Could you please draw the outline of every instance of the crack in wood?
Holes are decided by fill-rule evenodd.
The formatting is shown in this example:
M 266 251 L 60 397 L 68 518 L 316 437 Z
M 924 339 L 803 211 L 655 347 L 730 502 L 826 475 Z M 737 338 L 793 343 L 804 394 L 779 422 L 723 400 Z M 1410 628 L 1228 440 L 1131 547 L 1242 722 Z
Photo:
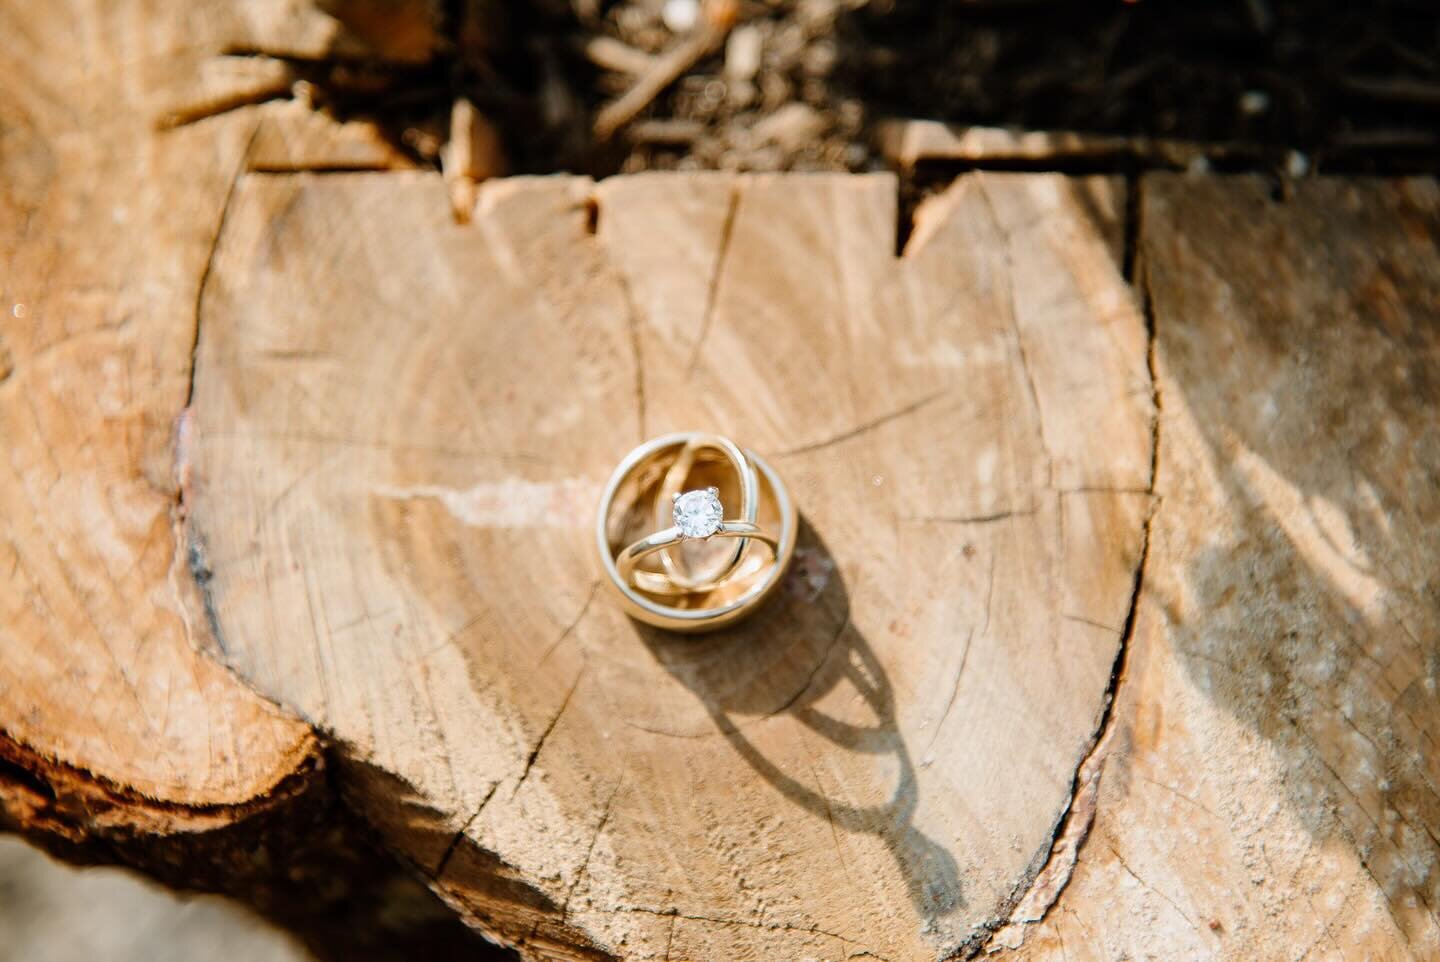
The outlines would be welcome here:
M 1170 905 L 1191 927 L 1197 934 L 1201 934 L 1200 928 L 1190 916 L 1179 905 L 1173 898 L 1143 878 L 1131 868 L 1116 848 L 1107 841 L 1106 846 L 1122 869 L 1146 889 L 1154 893 Z
M 33 370 L 37 363 L 66 349 L 85 350 L 85 345 L 92 339 L 112 338 L 127 330 L 137 315 L 132 310 L 114 322 L 101 324 L 78 331 L 64 333 L 23 357 L 27 370 Z M 18 372 L 14 359 L 7 347 L 0 340 L 0 386 L 7 384 Z
M 785 702 L 775 709 L 765 712 L 761 717 L 772 717 L 784 713 L 796 703 L 810 687 L 821 670 L 829 660 L 851 622 L 851 610 L 847 607 L 845 614 L 839 627 L 803 682 Z
M 156 129 L 164 131 L 187 127 L 205 120 L 249 107 L 277 101 L 293 99 L 292 88 L 294 78 L 283 72 L 269 83 L 262 83 L 249 90 L 240 90 L 227 95 L 173 108 L 160 115 L 155 121 Z M 277 62 L 274 58 L 255 56 L 253 60 L 258 63 Z
M 676 739 L 695 740 L 718 737 L 731 737 L 758 723 L 786 712 L 809 690 L 815 678 L 828 662 L 844 634 L 850 626 L 850 612 L 848 607 L 840 625 L 803 680 L 781 705 L 753 717 L 744 724 L 730 724 L 727 717 L 727 725 L 692 733 L 676 732 L 645 725 L 628 719 L 622 719 L 622 723 L 627 727 L 650 734 Z
M 676 928 L 678 924 L 679 915 L 672 916 L 668 931 L 666 946 L 664 952 L 664 958 L 665 962 L 670 962 L 673 943 Z
M 991 620 L 995 582 L 995 562 L 993 552 L 990 557 L 990 561 L 987 579 L 987 591 L 985 609 L 985 618 L 981 633 L 982 637 L 988 636 Z
M 1144 182 L 1137 179 L 1127 186 L 1126 247 L 1136 246 L 1137 253 L 1128 265 L 1129 271 L 1125 276 L 1127 281 L 1138 293 L 1147 336 L 1146 363 L 1151 385 L 1152 399 L 1151 455 L 1147 488 L 1145 493 L 1156 496 L 1159 462 L 1161 418 L 1163 407 L 1158 370 L 1158 355 L 1157 320 L 1149 282 L 1148 267 L 1139 260 L 1138 247 L 1143 226 Z
M 1332 704 L 1332 708 L 1341 719 L 1360 737 L 1368 744 L 1378 760 L 1383 760 L 1387 754 L 1372 737 L 1356 724 L 1354 720 L 1337 704 Z M 1433 798 L 1440 802 L 1440 793 L 1432 783 L 1419 761 L 1419 756 L 1409 758 L 1411 768 L 1417 776 L 1420 782 Z M 1440 852 L 1440 836 L 1427 824 L 1422 823 L 1420 827 L 1436 847 Z M 1399 817 L 1413 828 L 1415 827 L 1404 813 L 1398 810 L 1398 806 L 1391 805 Z
M 1134 574 L 1132 590 L 1104 698 L 1104 706 L 1089 747 L 1079 763 L 1067 804 L 1051 833 L 1046 859 L 1028 879 L 1021 882 L 1002 914 L 1003 921 L 994 921 L 964 945 L 960 957 L 970 959 L 989 949 L 991 941 L 1003 926 L 1022 922 L 1012 915 L 1058 854 L 1057 845 L 1071 830 L 1070 822 L 1076 813 L 1076 802 L 1087 780 L 1097 782 L 1103 773 L 1109 738 L 1115 723 L 1119 688 L 1126 674 L 1149 559 L 1153 522 L 1161 502 L 1155 491 L 1158 473 L 1162 404 L 1156 361 L 1156 319 L 1143 264 L 1138 257 L 1127 260 L 1127 282 L 1138 289 L 1147 338 L 1146 358 L 1152 393 L 1151 452 L 1148 485 L 1144 490 L 1099 488 L 1095 490 L 1115 494 L 1147 494 L 1151 498 L 1143 524 L 1140 551 Z M 1126 249 L 1137 245 L 1141 228 L 1141 181 L 1127 181 Z M 1063 893 L 1090 832 L 1088 824 L 1082 827 L 1074 852 L 1074 861 L 1055 887 L 1053 896 L 1036 918 L 1023 921 L 1026 925 L 1044 921 Z M 982 187 L 981 193 L 995 218 L 995 211 Z M 1093 808 L 1085 818 L 1094 819 Z
M 928 743 L 922 758 L 928 755 L 939 735 L 947 718 L 957 699 L 960 685 L 973 643 L 974 629 L 967 633 L 965 645 L 952 687 L 952 691 L 940 718 Z
M 561 919 L 562 925 L 568 917 L 568 910 L 576 890 L 587 875 L 589 865 L 597 843 L 610 817 L 615 800 L 624 784 L 626 763 L 622 761 L 621 772 L 614 787 L 608 796 L 603 810 L 574 881 L 570 885 L 561 906 Z
M 174 467 L 174 489 L 172 507 L 174 551 L 182 553 L 216 649 L 223 657 L 227 649 L 218 609 L 211 586 L 213 571 L 207 559 L 204 542 L 200 534 L 185 523 L 188 513 L 186 501 L 191 466 L 188 439 L 197 374 L 205 293 L 238 187 L 247 170 L 247 161 L 259 131 L 259 124 L 254 123 L 242 148 L 222 201 L 214 232 L 211 236 L 197 284 L 192 314 L 193 332 L 190 346 L 185 399 L 175 423 L 172 459 Z M 273 699 L 257 691 L 251 683 L 242 679 L 223 658 L 214 659 L 235 679 L 267 702 L 273 704 Z M 316 729 L 306 721 L 313 735 Z
M 743 188 L 738 178 L 731 186 L 714 264 L 709 282 L 700 326 L 686 368 L 687 376 L 693 375 L 698 366 L 705 341 L 713 322 L 719 287 L 729 254 L 733 229 L 740 203 Z
M 1080 624 L 1082 624 L 1111 633 L 1119 634 L 1119 629 L 1085 617 L 1083 616 L 1070 613 L 1065 613 L 1061 615 L 1065 620 Z
M 247 169 L 249 157 L 259 131 L 259 123 L 253 123 L 222 202 L 219 215 L 199 277 L 193 312 L 193 322 L 194 332 L 189 353 L 190 361 L 185 400 L 182 408 L 187 409 L 191 406 L 194 396 L 204 297 L 213 268 L 216 255 L 231 211 L 236 190 Z
M 1335 937 L 1330 924 L 1348 909 L 1352 894 L 1348 892 L 1338 908 L 1330 917 L 1325 918 L 1315 905 L 1313 900 L 1308 893 L 1305 895 L 1306 903 L 1314 917 L 1322 919 L 1322 927 L 1320 932 L 1297 958 L 1308 959 L 1321 942 L 1327 939 L 1334 945 L 1339 952 L 1342 962 L 1349 962 L 1349 958 L 1342 946 Z
M 598 580 L 593 582 L 585 601 L 577 614 L 563 630 L 556 640 L 548 647 L 536 664 L 537 668 L 544 664 L 547 659 L 570 637 L 588 612 L 601 584 Z
M 431 876 L 436 881 L 443 879 L 444 872 L 462 840 L 466 835 L 469 829 L 479 817 L 498 789 L 502 780 L 497 780 L 491 786 L 473 813 L 453 836 Z
M 1080 485 L 1073 487 L 1056 489 L 1056 493 L 1062 495 L 1093 494 L 1118 494 L 1141 495 L 1153 495 L 1153 487 L 1097 485 Z
M 1425 868 L 1413 864 L 1406 849 L 1389 834 L 1325 756 L 1318 740 L 1293 717 L 1285 716 L 1286 720 L 1298 734 L 1308 742 L 1313 756 L 1336 782 L 1374 831 L 1376 840 L 1389 843 L 1401 865 L 1408 871 L 1421 878 L 1425 877 Z M 1409 937 L 1391 902 L 1391 886 L 1383 885 L 1376 877 L 1357 839 L 1355 845 L 1360 863 L 1381 891 L 1393 922 L 1409 944 Z M 1408 886 L 1434 922 L 1440 927 L 1440 917 L 1432 907 L 1421 884 Z M 1388 809 L 1414 832 L 1414 825 L 1398 806 L 1388 805 Z M 1434 841 L 1434 835 L 1427 829 L 1426 834 Z
M 548 739 L 564 713 L 583 678 L 586 668 L 582 665 L 558 709 L 542 733 L 527 758 L 523 769 L 510 796 L 512 800 L 519 792 Z
M 1044 414 L 1020 326 L 1015 287 L 1015 270 L 1012 250 L 1013 237 L 1000 218 L 985 183 L 983 175 L 976 174 L 976 181 L 979 195 L 1001 240 L 1000 246 L 1005 266 L 1010 325 L 1014 338 L 1018 359 L 1035 413 L 1038 442 L 1046 460 L 1046 488 L 1054 489 L 1054 457 L 1049 448 L 1044 429 Z
M 609 246 L 600 230 L 603 207 L 598 196 L 592 193 L 591 200 L 593 207 L 592 229 L 596 238 L 605 250 L 625 306 L 635 374 L 634 391 L 637 413 L 637 436 L 642 443 L 646 437 L 646 410 L 647 406 L 645 372 L 641 333 L 643 320 L 628 279 L 618 260 L 608 255 Z
M 1136 771 L 1135 776 L 1146 783 L 1161 789 L 1186 802 L 1215 819 L 1228 829 L 1230 824 L 1215 812 L 1190 795 L 1164 782 L 1156 780 Z
M 844 856 L 839 836 L 839 830 L 835 823 L 833 808 L 816 769 L 813 756 L 809 756 L 806 761 L 815 785 L 815 797 L 819 799 L 823 805 L 827 821 L 837 858 L 845 875 L 847 885 L 854 887 L 854 882 L 850 872 L 848 862 Z
M 227 646 L 221 628 L 218 609 L 211 586 L 214 573 L 207 559 L 204 545 L 197 533 L 192 532 L 187 544 L 176 546 L 184 549 L 186 567 L 197 590 L 203 613 L 215 645 L 221 655 L 227 654 Z
M 982 525 L 1007 520 L 1014 518 L 1034 516 L 1037 512 L 1035 506 L 1023 509 L 1007 509 L 984 514 L 963 516 L 921 516 L 904 519 L 909 522 L 927 524 Z
M 1122 275 L 1134 289 L 1137 272 L 1140 237 L 1141 196 L 1141 178 L 1131 171 L 1125 177 L 1125 201 L 1123 213 L 1122 236 Z
M 402 173 L 405 169 L 380 164 L 357 161 L 356 162 L 314 163 L 305 162 L 285 164 L 252 163 L 246 170 L 251 173 L 267 175 L 289 175 L 302 174 L 320 177 L 335 175 L 349 175 L 363 173 Z
M 787 457 L 811 453 L 849 441 L 885 426 L 899 419 L 920 411 L 945 395 L 947 391 L 941 390 L 928 395 L 892 411 L 877 417 L 825 439 L 785 450 L 777 453 L 776 457 Z

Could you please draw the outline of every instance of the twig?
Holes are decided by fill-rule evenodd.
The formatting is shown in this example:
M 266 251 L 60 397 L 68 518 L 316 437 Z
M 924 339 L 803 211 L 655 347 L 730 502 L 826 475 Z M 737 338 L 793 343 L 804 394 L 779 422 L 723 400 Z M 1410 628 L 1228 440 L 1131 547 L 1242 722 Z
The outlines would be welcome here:
M 1355 76 L 1348 76 L 1341 81 L 1342 87 L 1350 92 L 1383 101 L 1429 105 L 1440 104 L 1440 84 L 1415 79 Z
M 1246 9 L 1252 24 L 1257 33 L 1264 34 L 1269 34 L 1274 26 L 1274 15 L 1267 0 L 1247 0 Z
M 583 42 L 580 47 L 584 55 L 590 62 L 603 69 L 635 76 L 643 75 L 653 69 L 657 58 L 653 55 L 626 44 L 615 38 L 604 36 L 593 36 Z
M 1416 128 L 1382 128 L 1354 131 L 1343 131 L 1333 135 L 1330 148 L 1355 150 L 1364 149 L 1426 148 L 1440 144 L 1440 138 L 1430 131 Z
M 688 144 L 697 140 L 704 134 L 705 125 L 699 121 L 679 119 L 641 121 L 630 127 L 625 134 L 630 142 L 638 144 Z
M 723 42 L 733 22 L 732 16 L 707 16 L 694 32 L 684 37 L 654 60 L 647 72 L 637 78 L 634 84 L 620 97 L 599 111 L 594 126 L 595 138 L 605 142 L 619 129 L 631 121 L 667 87 Z

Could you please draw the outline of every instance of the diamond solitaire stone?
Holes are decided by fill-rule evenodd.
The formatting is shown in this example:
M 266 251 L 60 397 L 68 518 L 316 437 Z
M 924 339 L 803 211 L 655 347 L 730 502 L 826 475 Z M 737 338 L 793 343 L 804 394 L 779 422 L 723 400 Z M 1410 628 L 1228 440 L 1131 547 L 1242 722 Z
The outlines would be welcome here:
M 683 492 L 675 499 L 673 505 L 673 520 L 684 536 L 691 538 L 706 538 L 720 530 L 724 512 L 716 488 Z

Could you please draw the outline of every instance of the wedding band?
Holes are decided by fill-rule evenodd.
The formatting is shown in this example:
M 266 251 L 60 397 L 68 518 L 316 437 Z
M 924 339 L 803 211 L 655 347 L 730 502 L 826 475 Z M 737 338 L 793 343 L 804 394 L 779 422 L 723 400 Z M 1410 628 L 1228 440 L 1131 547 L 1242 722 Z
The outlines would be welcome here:
M 666 477 L 687 448 L 702 461 L 704 447 L 714 452 L 716 436 L 697 432 L 678 432 L 649 440 L 627 453 L 606 484 L 597 511 L 596 542 L 605 579 L 626 613 L 644 623 L 671 630 L 687 632 L 708 631 L 731 624 L 755 611 L 779 584 L 793 556 L 798 530 L 798 516 L 785 484 L 769 464 L 750 450 L 738 449 L 756 478 L 756 520 L 712 518 L 713 506 L 696 499 L 699 521 L 692 531 L 706 531 L 702 538 L 734 538 L 742 544 L 734 565 L 726 552 L 727 571 L 719 579 L 696 590 L 685 589 L 671 581 L 664 570 L 647 570 L 638 566 L 653 555 L 666 552 L 691 539 L 677 523 L 638 537 L 628 534 L 639 520 L 648 519 L 670 500 Z M 708 494 L 706 489 L 682 492 L 680 496 Z M 744 471 L 736 482 L 743 495 Z M 647 497 L 656 498 L 653 510 Z

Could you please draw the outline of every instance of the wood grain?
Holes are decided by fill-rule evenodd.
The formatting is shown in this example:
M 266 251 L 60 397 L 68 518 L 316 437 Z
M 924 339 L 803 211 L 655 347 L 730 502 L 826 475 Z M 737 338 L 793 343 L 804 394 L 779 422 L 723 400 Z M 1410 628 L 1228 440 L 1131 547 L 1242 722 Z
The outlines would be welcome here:
M 1155 176 L 1142 181 L 1141 261 L 1154 316 L 1161 419 L 1157 509 L 1131 648 L 1100 773 L 1094 824 L 1068 887 L 1040 926 L 1007 933 L 1026 959 L 1203 958 L 1425 959 L 1440 955 L 1440 794 L 1437 566 L 1440 475 L 1440 274 L 1434 252 L 1440 233 L 1440 194 L 1434 181 L 1306 181 L 1282 200 L 1259 178 L 1209 179 Z
M 177 805 L 187 812 L 249 805 L 316 761 L 317 746 L 307 726 L 253 693 L 195 650 L 210 644 L 184 556 L 176 551 L 179 492 L 174 453 L 177 418 L 189 397 L 198 303 L 233 185 L 247 166 L 394 165 L 397 157 L 368 124 L 340 124 L 286 101 L 243 106 L 287 92 L 291 68 L 272 55 L 230 56 L 223 51 L 265 45 L 311 57 L 362 50 L 361 41 L 337 19 L 308 5 L 176 3 L 157 11 L 120 3 L 98 13 L 84 4 L 0 5 L 0 43 L 10 67 L 0 97 L 0 225 L 4 293 L 0 338 L 0 433 L 6 453 L 0 468 L 0 612 L 1 743 L 5 757 L 90 780 L 83 792 L 118 793 L 107 818 L 176 820 L 158 807 Z M 79 52 L 76 36 L 97 38 Z
M 97 11 L 9 6 L 4 12 L 5 60 L 15 66 L 3 88 L 4 174 L 0 178 L 0 250 L 5 251 L 0 406 L 4 459 L 0 464 L 0 614 L 0 701 L 6 754 L 79 771 L 142 801 L 197 809 L 244 805 L 265 797 L 317 751 L 309 729 L 248 690 L 195 650 L 207 627 L 184 602 L 188 581 L 174 533 L 178 492 L 173 466 L 174 419 L 187 400 L 196 305 L 228 193 L 239 173 L 254 119 L 234 114 L 159 134 L 153 125 L 205 63 L 176 17 L 153 23 L 131 6 Z M 101 36 L 133 36 L 137 49 L 98 44 L 90 58 L 54 58 L 81 26 Z M 134 82 L 130 100 L 116 104 L 113 89 L 93 82 L 108 70 L 129 70 Z M 114 818 L 175 819 L 149 804 L 108 806 Z
M 368 831 L 338 804 L 314 730 L 201 653 L 214 642 L 176 531 L 183 509 L 175 466 L 176 421 L 188 397 L 198 305 L 231 190 L 258 145 L 286 142 L 259 134 L 260 125 L 293 119 L 293 103 L 249 103 L 287 94 L 290 68 L 273 57 L 226 55 L 283 34 L 295 51 L 323 57 L 333 43 L 357 50 L 337 20 L 305 4 L 178 2 L 105 4 L 0 2 L 0 56 L 7 66 L 0 88 L 0 825 L 75 861 L 123 862 L 183 888 L 234 893 L 289 926 L 329 957 L 449 957 L 457 942 L 474 959 L 475 940 L 436 912 L 433 898 L 369 843 Z M 328 164 L 339 144 L 377 143 L 374 132 L 317 117 L 288 159 Z
M 1144 326 L 1107 241 L 1117 185 L 1113 181 L 970 176 L 934 202 L 902 258 L 894 256 L 896 185 L 889 177 L 639 176 L 600 183 L 561 178 L 484 183 L 471 224 L 455 225 L 434 175 L 247 176 L 239 182 L 203 304 L 185 498 L 192 551 L 200 558 L 226 664 L 335 738 L 362 806 L 386 836 L 492 933 L 542 957 L 843 958 L 863 950 L 891 959 L 938 959 L 972 944 L 1041 866 L 1104 706 L 1149 511 L 1151 405 Z M 588 531 L 595 495 L 613 463 L 641 437 L 697 424 L 727 432 L 773 457 L 798 495 L 806 521 L 796 570 L 780 600 L 749 626 L 698 642 L 639 629 L 598 596 Z
M 1140 300 L 1124 281 L 1126 201 L 1119 179 L 972 173 L 921 206 L 901 256 L 891 178 L 697 175 L 485 180 L 463 225 L 441 175 L 421 172 L 372 125 L 312 111 L 292 60 L 424 63 L 437 47 L 436 5 L 351 3 L 0 5 L 0 311 L 0 823 L 76 858 L 118 860 L 180 885 L 235 891 L 275 917 L 302 910 L 317 878 L 405 885 L 362 841 L 371 829 L 468 921 L 537 959 L 1019 958 L 1430 958 L 1440 954 L 1437 547 L 1440 196 L 1433 181 L 1308 181 L 1279 197 L 1260 179 L 1145 176 L 1132 195 Z M 630 444 L 669 429 L 725 430 L 782 469 L 806 518 L 798 562 L 780 598 L 752 625 L 703 640 L 672 638 L 625 622 L 598 592 L 586 532 L 598 485 Z M 325 937 L 344 954 L 380 953 L 333 917 Z M 340 886 L 310 910 L 373 905 L 374 892 Z

